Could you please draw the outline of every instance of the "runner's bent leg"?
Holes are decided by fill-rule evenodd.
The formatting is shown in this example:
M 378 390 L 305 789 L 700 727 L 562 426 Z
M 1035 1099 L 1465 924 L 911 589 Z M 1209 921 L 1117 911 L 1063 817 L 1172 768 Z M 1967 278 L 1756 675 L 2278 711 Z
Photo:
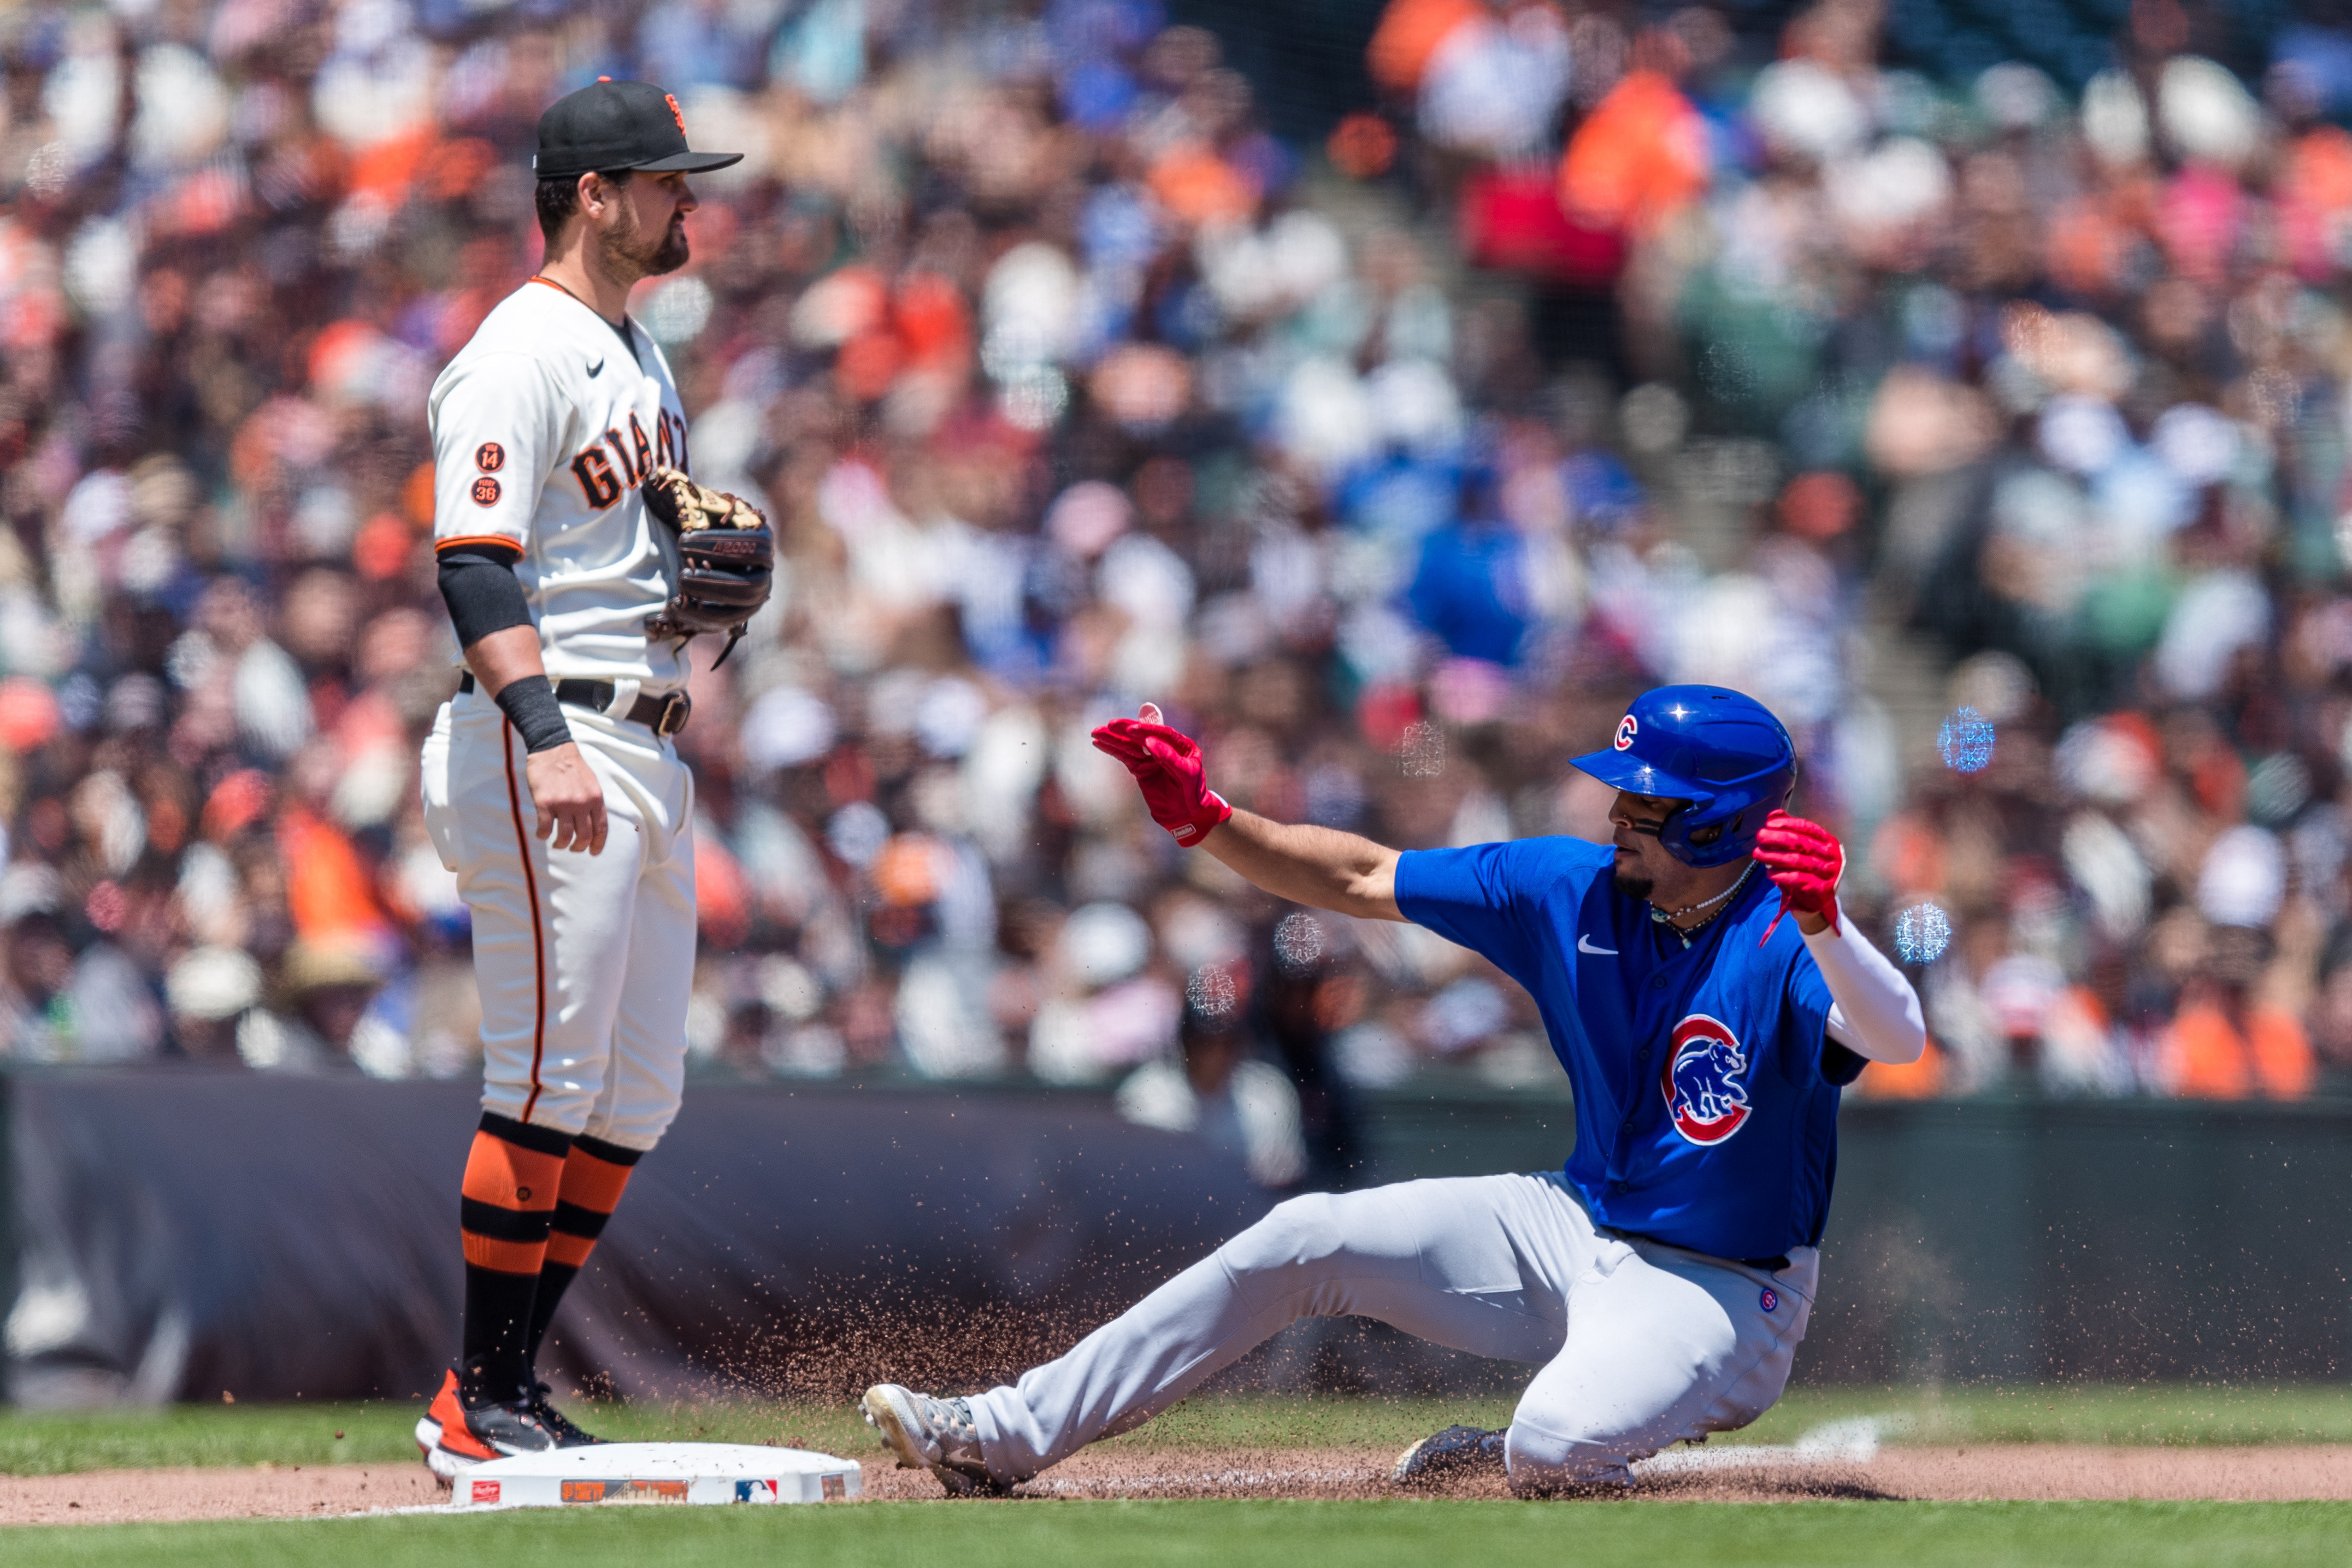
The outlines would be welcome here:
M 1581 1243 L 1558 1185 L 1536 1177 L 1505 1175 L 1408 1183 L 1355 1193 L 1296 1197 L 1088 1336 L 1067 1354 L 970 1401 L 991 1474 L 1004 1483 L 1027 1479 L 1099 1437 L 1134 1428 L 1292 1321 L 1309 1316 L 1365 1315 L 1442 1345 L 1493 1358 L 1543 1362 L 1561 1347 L 1568 1286 L 1590 1261 L 1589 1224 Z
M 1512 1488 L 1534 1496 L 1575 1484 L 1630 1484 L 1629 1464 L 1678 1441 L 1747 1425 L 1772 1405 L 1785 1385 L 1796 1344 L 1802 1339 L 1817 1274 L 1818 1253 L 1802 1248 L 1789 1268 L 1772 1276 L 1676 1248 L 1603 1238 L 1590 1268 L 1570 1289 L 1565 1345 L 1529 1384 L 1513 1417 L 1506 1447 Z

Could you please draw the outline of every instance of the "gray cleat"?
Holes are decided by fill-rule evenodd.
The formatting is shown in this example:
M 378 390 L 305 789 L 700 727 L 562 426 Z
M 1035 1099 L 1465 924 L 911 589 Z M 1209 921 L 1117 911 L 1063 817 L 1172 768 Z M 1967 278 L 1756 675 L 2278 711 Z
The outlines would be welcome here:
M 899 1468 L 929 1469 L 952 1497 L 1003 1495 L 1007 1489 L 991 1478 L 986 1470 L 975 1426 L 966 1399 L 957 1398 L 942 1400 L 887 1383 L 870 1386 L 859 1401 L 861 1414 L 898 1458 Z
M 1390 1477 L 1391 1484 L 1402 1486 L 1430 1485 L 1470 1475 L 1504 1472 L 1507 1430 L 1488 1430 L 1455 1424 L 1411 1446 L 1396 1461 Z

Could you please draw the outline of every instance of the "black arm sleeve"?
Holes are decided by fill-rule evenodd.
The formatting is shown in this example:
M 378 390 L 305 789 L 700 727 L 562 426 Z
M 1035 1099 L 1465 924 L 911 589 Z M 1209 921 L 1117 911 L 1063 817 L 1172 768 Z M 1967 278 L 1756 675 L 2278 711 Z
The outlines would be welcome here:
M 530 622 L 527 598 L 511 567 L 520 555 L 509 555 L 488 545 L 469 543 L 445 550 L 437 556 L 437 584 L 452 617 L 460 647 L 468 648 L 486 636 Z
M 515 626 L 530 625 L 526 595 L 511 567 L 519 554 L 488 542 L 468 542 L 441 551 L 437 560 L 437 584 L 452 616 L 461 647 L 469 647 L 485 637 Z M 512 680 L 494 699 L 524 739 L 527 752 L 535 752 L 568 742 L 572 738 L 551 686 L 543 675 Z

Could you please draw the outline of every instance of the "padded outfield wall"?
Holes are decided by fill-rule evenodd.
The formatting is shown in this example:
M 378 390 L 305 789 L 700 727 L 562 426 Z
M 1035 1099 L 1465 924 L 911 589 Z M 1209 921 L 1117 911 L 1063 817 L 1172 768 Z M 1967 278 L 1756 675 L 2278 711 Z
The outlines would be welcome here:
M 1272 1200 L 1192 1141 L 1118 1122 L 1103 1097 L 1021 1089 L 697 1083 L 673 1136 L 648 1160 L 556 1328 L 551 1371 L 641 1398 L 741 1389 L 831 1399 L 880 1374 L 960 1387 L 996 1378 L 1055 1351 L 1255 1216 Z M 458 1295 L 455 1184 L 476 1114 L 470 1086 L 162 1071 L 23 1073 L 8 1079 L 5 1301 L 10 1394 L 26 1404 L 390 1396 L 428 1392 L 454 1346 Z M 2352 1351 L 2352 1103 L 2272 1106 L 2017 1100 L 1849 1107 L 1820 1306 L 1797 1370 L 1805 1382 L 2342 1378 Z M 1424 1087 L 1370 1098 L 1363 1130 L 1365 1182 L 1538 1168 L 1564 1158 L 1572 1121 L 1561 1098 Z M 1511 1370 L 1419 1352 L 1393 1334 L 1324 1326 L 1298 1331 L 1236 1374 L 1276 1384 L 1433 1389 L 1511 1381 Z
M 2352 1100 L 2238 1105 L 2184 1101 L 2015 1099 L 1902 1103 L 1850 1101 L 1840 1118 L 1840 1161 L 1817 1308 L 1796 1373 L 1807 1381 L 2335 1379 L 2352 1374 Z M 1444 1095 L 1392 1093 L 1377 1103 L 1368 1130 L 1373 1180 L 1541 1166 L 1573 1136 L 1568 1101 L 1459 1091 Z

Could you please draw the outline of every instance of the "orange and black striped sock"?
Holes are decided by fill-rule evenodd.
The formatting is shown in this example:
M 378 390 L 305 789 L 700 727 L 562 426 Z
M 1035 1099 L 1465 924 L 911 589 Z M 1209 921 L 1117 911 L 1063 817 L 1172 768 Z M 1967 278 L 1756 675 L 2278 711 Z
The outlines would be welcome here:
M 564 1165 L 561 1190 L 533 1300 L 526 1355 L 532 1365 L 564 1292 L 588 1259 L 606 1223 L 616 1207 L 641 1152 L 583 1134 L 573 1140 Z
M 472 1146 L 465 1173 L 461 1211 L 466 1283 L 463 1355 L 467 1373 L 488 1397 L 510 1401 L 530 1380 L 528 1356 L 533 1304 L 572 1141 L 568 1135 L 485 1112 Z

